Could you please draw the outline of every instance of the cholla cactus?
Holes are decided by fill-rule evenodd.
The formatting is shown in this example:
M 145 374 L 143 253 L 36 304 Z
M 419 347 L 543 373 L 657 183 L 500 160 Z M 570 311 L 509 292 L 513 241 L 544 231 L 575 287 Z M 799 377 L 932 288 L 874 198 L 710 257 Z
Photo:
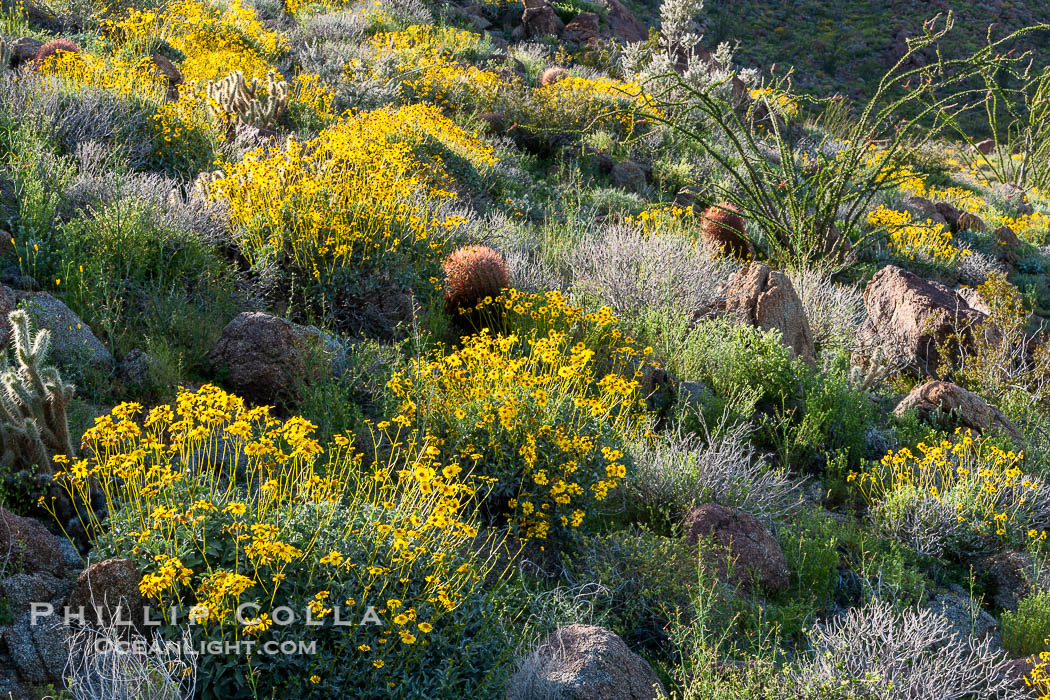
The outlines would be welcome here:
M 208 84 L 209 106 L 212 114 L 218 117 L 230 116 L 242 123 L 261 128 L 274 128 L 277 121 L 287 108 L 289 96 L 289 85 L 281 79 L 275 71 L 269 71 L 264 82 L 253 78 L 249 83 L 241 71 L 235 71 L 222 79 Z
M 67 423 L 66 409 L 74 394 L 74 386 L 63 381 L 55 368 L 43 366 L 50 346 L 50 331 L 42 329 L 32 334 L 29 317 L 24 310 L 15 310 L 9 314 L 13 352 L 17 365 L 7 367 L 0 375 L 0 442 L 3 448 L 0 460 L 5 466 L 24 469 L 35 465 L 45 471 L 53 471 L 53 456 L 74 454 Z
M 2 38 L 0 38 L 0 75 L 7 71 L 10 67 L 13 56 L 13 48 L 11 44 Z
M 473 245 L 459 248 L 446 258 L 443 264 L 446 280 L 445 287 L 446 308 L 451 312 L 472 309 L 486 297 L 495 297 L 510 284 L 510 275 L 505 259 L 499 252 L 489 247 L 480 245 Z

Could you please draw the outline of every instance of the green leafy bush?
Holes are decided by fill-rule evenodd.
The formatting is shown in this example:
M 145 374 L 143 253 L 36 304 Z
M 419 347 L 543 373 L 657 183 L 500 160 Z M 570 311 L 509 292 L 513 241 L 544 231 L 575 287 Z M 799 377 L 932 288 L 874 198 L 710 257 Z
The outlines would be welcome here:
M 1013 657 L 1024 657 L 1039 653 L 1046 649 L 1046 639 L 1050 638 L 1050 591 L 1040 588 L 1021 600 L 1016 611 L 1004 611 L 1001 620 L 1004 646 Z

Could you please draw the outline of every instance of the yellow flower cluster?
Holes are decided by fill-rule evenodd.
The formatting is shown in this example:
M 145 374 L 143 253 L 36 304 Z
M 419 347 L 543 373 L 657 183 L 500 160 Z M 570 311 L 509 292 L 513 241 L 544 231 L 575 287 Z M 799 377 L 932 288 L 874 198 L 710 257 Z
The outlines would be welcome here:
M 673 204 L 653 206 L 641 212 L 636 216 L 625 217 L 626 222 L 640 226 L 643 232 L 648 235 L 656 233 L 681 232 L 686 222 L 694 220 L 695 216 L 692 207 L 683 207 Z
M 960 522 L 968 522 L 980 536 L 994 534 L 1002 537 L 1023 532 L 1026 527 L 1021 516 L 1036 500 L 1036 493 L 1042 484 L 1021 472 L 1022 454 L 1003 450 L 969 430 L 957 429 L 953 440 L 941 440 L 930 444 L 918 443 L 916 453 L 907 448 L 885 455 L 880 463 L 863 472 L 850 474 L 848 480 L 855 483 L 870 505 L 876 505 L 893 492 L 907 489 L 930 495 L 954 507 Z
M 952 244 L 953 237 L 943 224 L 935 224 L 931 221 L 923 222 L 913 221 L 909 212 L 892 210 L 882 205 L 868 213 L 868 223 L 873 227 L 887 230 L 891 247 L 895 255 L 912 260 L 920 259 L 929 262 L 955 264 L 966 251 L 961 251 Z
M 414 634 L 430 632 L 441 615 L 456 608 L 485 574 L 483 562 L 460 563 L 451 555 L 476 535 L 476 480 L 434 465 L 435 448 L 423 439 L 417 459 L 408 459 L 397 449 L 387 462 L 365 466 L 351 446 L 352 436 L 340 434 L 326 453 L 313 437 L 314 426 L 299 417 L 280 422 L 265 408 L 247 408 L 241 399 L 208 385 L 196 392 L 181 392 L 173 405 L 161 405 L 144 414 L 140 405 L 126 402 L 96 421 L 83 437 L 84 458 L 75 462 L 60 457 L 56 482 L 76 498 L 87 498 L 94 484 L 106 501 L 109 518 L 105 527 L 93 520 L 83 525 L 98 538 L 96 545 L 113 555 L 134 558 L 143 570 L 141 594 L 168 607 L 195 600 L 190 613 L 200 624 L 217 626 L 224 636 L 261 636 L 272 626 L 271 609 L 283 587 L 324 586 L 307 601 L 319 620 L 332 611 L 329 589 L 355 590 L 353 597 L 338 602 L 359 611 L 370 604 L 386 612 L 392 600 L 417 622 Z M 307 533 L 288 528 L 290 518 L 304 508 L 317 517 Z M 233 624 L 233 611 L 243 602 L 255 603 L 261 611 L 243 625 Z M 375 669 L 383 664 L 380 654 L 369 650 Z M 341 551 L 321 547 L 319 542 L 342 543 Z
M 367 44 L 376 56 L 393 55 L 397 57 L 397 69 L 413 76 L 402 84 L 418 99 L 454 109 L 466 104 L 491 110 L 507 80 L 494 72 L 455 60 L 457 56 L 477 51 L 483 38 L 478 34 L 458 29 L 429 25 L 413 25 L 401 31 L 376 34 Z M 364 64 L 358 59 L 347 68 L 354 72 L 362 70 Z
M 622 81 L 610 78 L 589 79 L 575 76 L 570 76 L 535 89 L 531 96 L 532 107 L 537 111 L 535 118 L 539 124 L 556 124 L 566 130 L 588 130 L 594 128 L 617 128 L 627 134 L 632 133 L 639 122 L 655 112 L 651 98 L 643 89 L 640 83 Z
M 772 109 L 781 115 L 788 118 L 793 118 L 798 116 L 800 112 L 799 104 L 792 96 L 787 93 L 766 87 L 768 88 L 757 88 L 750 90 L 749 96 L 752 100 L 757 101 L 761 100 L 764 104 L 768 104 Z
M 579 527 L 594 503 L 603 501 L 627 476 L 623 452 L 610 442 L 613 436 L 631 435 L 640 428 L 644 403 L 639 384 L 641 373 L 629 360 L 647 355 L 623 338 L 611 357 L 599 358 L 593 345 L 576 338 L 585 324 L 605 330 L 607 338 L 620 337 L 615 318 L 607 310 L 587 315 L 552 292 L 541 306 L 539 297 L 510 290 L 505 299 L 489 300 L 489 304 L 510 304 L 506 311 L 537 322 L 545 320 L 546 332 L 538 332 L 539 325 L 520 324 L 521 334 L 491 335 L 487 330 L 466 339 L 460 349 L 435 361 L 416 361 L 408 370 L 395 374 L 387 385 L 400 402 L 397 417 L 382 428 L 400 431 L 402 427 L 423 426 L 443 443 L 444 457 L 456 471 L 463 463 L 498 481 L 492 492 L 505 500 L 513 521 L 525 537 L 546 538 L 554 527 Z
M 211 196 L 227 202 L 233 222 L 245 230 L 240 242 L 247 258 L 253 263 L 272 250 L 283 252 L 305 273 L 319 279 L 344 265 L 369 261 L 378 265 L 387 254 L 421 248 L 429 255 L 440 256 L 449 232 L 442 218 L 422 204 L 448 201 L 456 197 L 449 188 L 453 179 L 438 157 L 426 158 L 419 155 L 420 148 L 434 143 L 459 155 L 483 173 L 496 163 L 491 147 L 453 123 L 432 106 L 414 105 L 395 110 L 383 110 L 346 116 L 305 145 L 293 140 L 283 152 L 271 152 L 261 149 L 248 153 L 240 163 L 224 165 L 224 173 L 210 185 Z
M 73 85 L 86 85 L 100 89 L 126 99 L 135 97 L 156 101 L 162 100 L 165 92 L 165 80 L 148 57 L 130 61 L 117 58 L 104 58 L 91 55 L 61 51 L 48 56 L 37 69 L 40 73 L 57 77 Z
M 1050 700 L 1050 673 L 1047 672 L 1050 667 L 1050 650 L 1038 653 L 1038 662 L 1024 677 L 1026 685 L 1034 689 L 1038 694 L 1038 700 Z M 1044 644 L 1050 647 L 1050 639 L 1044 640 Z

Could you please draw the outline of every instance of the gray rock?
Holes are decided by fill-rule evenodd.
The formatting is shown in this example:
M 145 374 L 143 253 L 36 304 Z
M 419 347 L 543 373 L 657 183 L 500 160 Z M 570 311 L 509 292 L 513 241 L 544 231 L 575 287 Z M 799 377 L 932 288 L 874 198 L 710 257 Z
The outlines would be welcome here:
M 50 359 L 57 364 L 66 366 L 85 364 L 104 370 L 111 370 L 114 364 L 114 358 L 106 347 L 93 333 L 90 327 L 62 302 L 58 299 L 45 292 L 16 292 L 19 307 L 24 308 L 32 320 L 36 328 L 48 328 L 51 332 L 51 348 Z
M 529 657 L 525 659 L 509 683 L 508 700 L 653 700 L 661 695 L 663 690 L 658 678 L 647 662 L 629 649 L 618 635 L 601 627 L 575 624 L 557 630 L 544 640 Z
M 952 585 L 949 589 L 932 596 L 925 607 L 948 620 L 957 634 L 963 638 L 971 636 L 979 640 L 990 639 L 992 647 L 1002 651 L 1001 629 L 997 620 L 968 595 L 966 591 L 957 585 Z
M 19 573 L 0 580 L 0 590 L 8 601 L 11 610 L 20 613 L 29 611 L 31 604 L 36 603 L 50 602 L 55 596 L 57 579 L 43 574 L 34 575 Z
M 130 386 L 143 386 L 147 384 L 156 365 L 155 360 L 147 353 L 138 349 L 132 349 L 117 366 L 117 377 Z
M 62 677 L 67 657 L 65 643 L 67 629 L 55 613 L 38 617 L 34 625 L 28 613 L 16 620 L 14 624 L 0 628 L 0 637 L 3 641 L 11 663 L 19 678 L 27 684 L 42 685 L 50 683 L 62 684 Z

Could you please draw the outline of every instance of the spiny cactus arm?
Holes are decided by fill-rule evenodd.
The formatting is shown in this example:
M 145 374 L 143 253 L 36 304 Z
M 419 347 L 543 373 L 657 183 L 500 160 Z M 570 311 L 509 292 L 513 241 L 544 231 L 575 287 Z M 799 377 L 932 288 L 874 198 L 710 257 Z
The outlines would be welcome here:
M 27 464 L 35 464 L 42 472 L 54 473 L 54 465 L 52 461 L 51 456 L 45 446 L 38 426 L 35 421 L 27 421 L 25 425 L 25 430 L 26 434 L 24 442 L 24 447 L 27 459 Z
M 34 394 L 18 374 L 4 377 L 4 388 L 6 392 L 21 409 L 21 412 L 26 418 L 43 422 L 45 418 L 43 409 L 46 394 Z
M 44 409 L 46 418 L 45 422 L 50 437 L 48 444 L 54 454 L 62 454 L 72 457 L 75 453 L 69 431 L 66 409 L 75 394 L 75 387 L 72 383 L 63 382 L 55 369 L 49 368 L 43 372 L 49 399 Z
M 13 369 L 7 369 L 0 377 L 0 423 L 16 425 L 20 424 L 25 420 L 26 415 L 18 401 L 17 396 L 7 389 L 10 382 L 18 382 L 18 376 Z

